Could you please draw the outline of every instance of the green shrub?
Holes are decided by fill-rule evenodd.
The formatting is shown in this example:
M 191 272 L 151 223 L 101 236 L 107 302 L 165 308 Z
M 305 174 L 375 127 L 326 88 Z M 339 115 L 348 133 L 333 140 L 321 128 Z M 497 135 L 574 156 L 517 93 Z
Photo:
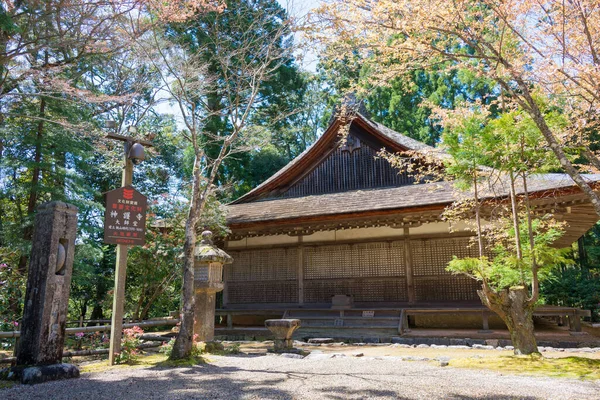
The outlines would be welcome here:
M 143 335 L 144 331 L 138 326 L 134 326 L 133 328 L 123 330 L 123 335 L 121 341 L 121 352 L 117 354 L 115 360 L 117 364 L 129 364 L 133 363 L 138 360 L 140 353 L 138 347 L 141 343 L 140 337 Z

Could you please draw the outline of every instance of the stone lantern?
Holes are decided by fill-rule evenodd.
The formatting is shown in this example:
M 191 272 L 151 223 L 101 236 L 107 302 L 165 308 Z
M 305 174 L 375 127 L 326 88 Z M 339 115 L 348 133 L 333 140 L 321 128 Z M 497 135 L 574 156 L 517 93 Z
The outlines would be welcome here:
M 195 247 L 194 258 L 194 283 L 195 291 L 194 334 L 198 335 L 197 340 L 206 342 L 214 340 L 214 329 L 216 293 L 222 291 L 224 287 L 223 278 L 223 265 L 232 263 L 233 259 L 224 251 L 215 246 L 212 241 L 212 232 L 205 230 L 202 234 L 202 241 Z

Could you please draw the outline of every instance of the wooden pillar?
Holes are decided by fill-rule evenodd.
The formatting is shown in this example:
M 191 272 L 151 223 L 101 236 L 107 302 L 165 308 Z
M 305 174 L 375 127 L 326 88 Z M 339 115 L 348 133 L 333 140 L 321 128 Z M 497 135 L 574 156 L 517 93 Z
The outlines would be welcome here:
M 410 328 L 408 318 L 408 312 L 404 309 L 402 309 L 400 313 L 398 329 L 398 334 L 402 335 L 407 332 L 410 332 Z
M 225 277 L 224 280 L 224 285 L 222 301 L 222 307 L 225 308 L 228 304 L 228 283 Z
M 579 314 L 579 310 L 574 310 L 573 314 L 568 315 L 569 325 L 570 331 L 573 332 L 581 332 L 582 330 L 581 321 L 581 317 Z
M 485 312 L 483 312 L 482 319 L 482 327 L 484 331 L 489 331 L 489 317 L 487 313 Z
M 223 281 L 222 302 L 222 307 L 225 308 L 228 304 L 228 282 L 229 268 L 233 267 L 231 265 L 227 265 L 229 266 L 224 266 L 223 273 Z M 223 250 L 227 251 L 227 246 L 225 245 Z M 229 314 L 228 316 L 228 325 L 229 323 Z
M 477 332 L 482 333 L 489 333 L 493 332 L 489 329 L 489 318 L 490 314 L 486 311 L 483 311 L 482 314 L 482 329 L 479 331 Z
M 304 265 L 303 238 L 300 234 L 298 237 L 298 243 L 297 252 L 298 256 L 297 263 L 297 271 L 298 293 L 298 303 L 301 307 L 304 303 Z
M 415 303 L 416 299 L 416 295 L 415 291 L 414 282 L 413 268 L 412 261 L 412 255 L 410 243 L 409 228 L 405 226 L 404 231 L 405 257 L 406 275 L 407 291 L 407 295 L 409 303 Z

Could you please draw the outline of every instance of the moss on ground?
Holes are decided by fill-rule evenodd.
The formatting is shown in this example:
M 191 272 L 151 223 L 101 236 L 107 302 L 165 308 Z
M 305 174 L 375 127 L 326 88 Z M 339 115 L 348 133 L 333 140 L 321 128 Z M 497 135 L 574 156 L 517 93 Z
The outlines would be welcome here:
M 191 357 L 187 359 L 174 361 L 169 360 L 166 355 L 154 353 L 155 354 L 145 355 L 140 357 L 134 363 L 126 364 L 119 364 L 112 366 L 109 365 L 107 360 L 87 364 L 79 366 L 81 373 L 98 373 L 114 369 L 150 367 L 189 367 L 206 363 L 208 359 L 201 357 Z
M 0 380 L 0 390 L 2 389 L 6 389 L 14 386 L 18 383 L 15 381 Z
M 119 364 L 112 366 L 109 365 L 108 360 L 104 360 L 96 362 L 87 363 L 79 366 L 80 372 L 83 373 L 97 373 L 115 369 L 155 366 L 160 363 L 165 361 L 167 359 L 166 355 L 153 353 L 153 354 L 141 356 L 136 362 L 128 364 Z
M 172 360 L 166 359 L 163 361 L 157 363 L 154 365 L 161 367 L 168 367 L 172 368 L 183 367 L 190 367 L 206 363 L 207 359 L 200 357 L 193 357 L 193 356 L 186 359 L 176 360 Z
M 499 356 L 497 357 L 473 358 L 475 357 L 452 359 L 448 365 L 455 367 L 481 369 L 487 369 L 507 373 L 534 375 L 541 375 L 555 377 L 573 378 L 587 380 L 596 380 L 600 379 L 600 360 L 580 357 L 547 358 L 539 356 Z

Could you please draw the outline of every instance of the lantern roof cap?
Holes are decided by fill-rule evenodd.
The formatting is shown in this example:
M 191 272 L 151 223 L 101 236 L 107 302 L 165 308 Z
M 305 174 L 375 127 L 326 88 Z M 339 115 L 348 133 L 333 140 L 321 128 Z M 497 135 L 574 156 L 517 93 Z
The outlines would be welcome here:
M 213 244 L 212 237 L 213 236 L 212 232 L 207 230 L 201 233 L 202 239 L 200 243 L 196 245 L 194 253 L 194 257 L 196 262 L 207 263 L 215 262 L 219 262 L 225 264 L 230 264 L 233 262 L 233 258 L 224 251 Z

